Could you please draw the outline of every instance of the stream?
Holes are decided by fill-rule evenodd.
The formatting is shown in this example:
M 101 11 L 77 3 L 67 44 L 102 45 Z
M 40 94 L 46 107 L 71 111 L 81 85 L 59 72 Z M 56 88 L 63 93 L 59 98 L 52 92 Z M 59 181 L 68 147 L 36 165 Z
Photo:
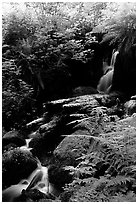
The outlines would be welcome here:
M 59 194 L 58 188 L 57 190 L 54 185 L 49 182 L 48 168 L 50 167 L 46 166 L 43 166 L 38 158 L 34 158 L 37 162 L 37 168 L 30 174 L 28 178 L 21 180 L 18 184 L 14 185 L 12 185 L 6 189 L 2 191 L 2 200 L 5 201 L 11 202 L 16 201 L 17 198 L 21 195 L 23 190 L 32 190 L 36 189 L 42 193 L 46 195 L 49 195 L 58 196 Z M 105 73 L 101 78 L 97 87 L 97 91 L 98 90 L 101 92 L 103 92 L 109 88 L 111 88 L 110 87 L 112 83 L 112 77 L 114 69 L 114 65 L 116 60 L 116 57 L 118 53 L 118 51 L 115 51 L 112 55 L 110 66 L 106 65 L 108 64 L 103 65 L 103 70 Z M 29 139 L 26 139 L 26 145 L 20 147 L 21 150 L 24 151 L 30 151 L 33 149 L 29 147 L 29 144 L 33 137 L 33 133 L 29 135 Z M 43 119 L 39 119 L 37 120 L 41 120 Z
M 45 195 L 49 195 L 50 194 L 54 196 L 58 196 L 59 194 L 58 190 L 54 187 L 54 185 L 49 182 L 48 173 L 48 167 L 41 165 L 41 163 L 39 159 L 37 158 L 35 158 L 37 162 L 37 168 L 30 174 L 28 178 L 24 179 L 21 180 L 18 184 L 14 185 L 12 185 L 6 189 L 2 191 L 2 201 L 6 202 L 14 202 L 21 194 L 23 189 L 24 190 L 31 190 L 36 189 L 41 192 L 45 194 Z M 26 144 L 25 146 L 21 146 L 20 149 L 24 151 L 30 151 L 32 148 L 29 147 L 29 142 L 30 142 L 32 138 L 30 139 L 26 139 Z

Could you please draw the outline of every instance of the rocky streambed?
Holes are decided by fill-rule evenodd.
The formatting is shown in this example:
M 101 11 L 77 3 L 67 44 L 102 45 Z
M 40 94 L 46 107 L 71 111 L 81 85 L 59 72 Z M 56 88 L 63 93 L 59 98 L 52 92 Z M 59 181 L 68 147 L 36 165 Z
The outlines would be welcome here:
M 136 163 L 136 98 L 134 97 L 126 102 L 121 95 L 115 93 L 108 95 L 97 94 L 78 96 L 66 99 L 62 99 L 45 103 L 44 113 L 41 117 L 27 124 L 23 132 L 15 130 L 10 131 L 3 136 L 2 141 L 3 152 L 2 173 L 3 193 L 7 189 L 14 185 L 21 184 L 26 185 L 19 194 L 14 197 L 12 201 L 31 201 L 37 202 L 56 201 L 60 202 L 64 201 L 71 202 L 108 202 L 135 201 L 136 185 L 136 171 L 135 167 Z M 43 187 L 38 184 L 46 174 L 43 171 L 42 176 L 38 176 L 31 177 L 30 181 L 27 180 L 38 167 L 38 162 L 43 167 L 47 167 L 48 180 L 43 182 L 47 182 L 51 185 L 50 190 L 42 191 Z M 8 202 L 8 192 L 4 197 Z M 21 148 L 26 146 L 26 141 L 29 141 L 26 148 Z M 26 179 L 26 183 L 20 183 Z M 31 187 L 27 188 L 32 181 Z

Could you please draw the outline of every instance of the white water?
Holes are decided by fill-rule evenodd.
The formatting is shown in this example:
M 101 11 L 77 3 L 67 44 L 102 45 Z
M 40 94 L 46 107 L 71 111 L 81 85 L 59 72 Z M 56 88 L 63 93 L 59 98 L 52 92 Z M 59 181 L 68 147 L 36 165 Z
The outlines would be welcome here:
M 110 67 L 111 65 L 114 69 L 115 61 L 116 63 L 116 58 L 119 53 L 119 51 L 114 51 L 113 49 L 112 59 L 111 57 Z
M 29 139 L 24 140 L 26 141 L 26 145 L 20 147 L 21 150 L 25 150 L 29 151 L 33 149 L 31 148 L 29 148 L 29 142 L 33 139 L 31 138 Z
M 30 175 L 27 179 L 21 180 L 18 184 L 14 185 L 11 186 L 4 190 L 3 189 L 2 196 L 2 201 L 6 202 L 14 202 L 21 194 L 23 189 L 26 190 L 36 189 L 45 194 L 48 195 L 49 193 L 52 194 L 56 196 L 57 193 L 52 184 L 49 183 L 48 174 L 48 167 L 42 166 L 41 163 L 38 158 L 35 158 L 37 162 L 37 166 L 38 166 Z M 25 150 L 26 151 L 30 150 L 29 145 L 29 141 L 30 143 L 31 139 L 27 139 L 26 142 L 26 146 L 24 146 L 20 147 L 21 150 Z
M 118 51 L 113 51 L 113 53 L 111 59 L 110 66 L 107 66 L 109 65 L 105 62 L 103 62 L 103 70 L 104 74 L 101 78 L 98 84 L 97 89 L 99 92 L 104 93 L 109 93 L 112 85 L 113 74 L 114 72 L 114 67 L 116 60 L 116 58 L 119 53 Z
M 17 185 L 13 185 L 6 189 L 2 192 L 2 201 L 7 202 L 5 201 L 10 202 L 16 201 L 15 200 L 16 198 L 20 196 L 23 189 L 26 189 L 28 184 L 26 184 L 18 183 Z

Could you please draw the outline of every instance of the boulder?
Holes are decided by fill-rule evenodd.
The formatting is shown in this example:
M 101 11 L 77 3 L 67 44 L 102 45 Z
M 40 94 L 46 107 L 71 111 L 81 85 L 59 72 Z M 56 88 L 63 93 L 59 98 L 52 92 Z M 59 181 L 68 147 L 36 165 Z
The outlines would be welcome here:
M 72 180 L 72 176 L 70 175 L 68 170 L 66 170 L 63 168 L 59 166 L 53 164 L 49 166 L 48 171 L 49 178 L 49 182 L 55 185 L 55 187 L 56 185 L 58 189 L 60 189 L 66 184 L 71 182 Z
M 53 198 L 51 194 L 51 197 L 50 195 L 46 195 L 38 190 L 36 189 L 32 189 L 28 190 L 23 190 L 21 196 L 16 199 L 16 202 L 39 202 L 40 199 L 44 199 L 46 201 L 44 202 L 52 201 Z
M 124 105 L 125 109 L 125 113 L 130 116 L 131 115 L 134 113 L 136 113 L 136 100 L 131 100 L 127 101 Z
M 73 89 L 72 94 L 74 97 L 77 96 L 85 95 L 94 94 L 98 93 L 98 91 L 94 88 L 89 86 L 79 86 L 81 87 L 77 87 Z
M 53 117 L 49 123 L 44 124 L 40 126 L 37 132 L 37 134 L 35 134 L 29 144 L 29 147 L 33 148 L 32 152 L 37 156 L 39 157 L 41 154 L 42 153 L 47 153 L 52 150 L 54 150 L 54 149 L 63 138 L 60 137 L 61 134 L 64 134 L 64 128 L 67 120 L 66 115 L 61 116 L 60 114 L 57 116 L 53 116 Z
M 61 142 L 53 152 L 56 159 L 60 161 L 63 164 L 61 165 L 75 166 L 80 162 L 76 160 L 78 159 L 78 158 L 88 153 L 89 149 L 94 150 L 94 148 L 98 148 L 100 140 L 97 138 L 93 137 L 89 135 L 68 135 L 66 138 L 61 141 Z
M 131 97 L 131 96 L 136 94 L 136 44 L 135 44 L 124 50 L 120 50 L 119 54 L 117 55 L 116 62 L 114 68 L 114 72 L 113 77 L 112 86 L 111 90 L 114 91 L 119 91 L 125 94 L 127 98 Z
M 74 135 L 68 135 L 57 147 L 54 152 L 56 159 L 60 161 L 62 165 L 67 166 L 64 168 L 71 171 L 74 176 L 73 181 L 60 196 L 59 201 L 64 202 L 82 202 L 86 201 L 88 202 L 93 201 L 110 202 L 113 200 L 121 201 L 120 197 L 116 197 L 116 193 L 121 194 L 123 201 L 135 201 L 135 195 L 136 157 L 136 116 L 134 113 L 132 116 L 123 119 L 108 123 L 104 130 L 96 137 L 88 135 L 79 135 L 77 131 Z M 117 192 L 112 190 L 110 183 L 115 186 L 114 181 L 116 182 L 124 179 L 126 178 L 129 184 L 124 186 L 129 190 L 126 192 L 131 192 L 130 196 L 126 193 L 120 193 L 122 192 L 117 186 Z M 105 188 L 108 189 L 107 195 L 105 189 Z M 122 188 L 122 182 L 120 186 Z
M 33 158 L 32 154 L 28 151 L 24 151 L 17 148 L 18 149 L 13 149 L 4 153 L 2 157 L 2 172 L 3 184 L 3 188 L 5 188 L 11 185 L 16 184 L 22 179 L 24 179 L 28 177 L 32 172 L 33 170 L 37 168 L 37 161 Z
M 41 125 L 45 122 L 44 117 L 40 118 L 37 118 L 39 119 L 34 120 L 27 124 L 26 125 L 27 130 L 36 131 L 39 127 Z
M 13 130 L 8 132 L 3 136 L 2 141 L 2 146 L 3 148 L 8 145 L 12 143 L 13 144 L 14 144 L 19 147 L 25 145 L 26 143 L 24 138 L 24 134 L 23 136 L 19 131 L 15 130 Z
M 86 135 L 85 132 L 74 132 L 74 134 L 66 136 L 57 147 L 54 151 L 54 155 L 56 159 L 60 161 L 62 165 L 70 165 L 75 166 L 79 163 L 78 158 L 82 156 L 82 155 L 86 155 L 91 152 L 99 151 L 103 148 L 110 146 L 111 150 L 112 149 L 119 147 L 122 143 L 123 147 L 125 146 L 124 142 L 125 140 L 125 143 L 130 142 L 130 146 L 132 140 L 133 153 L 133 157 L 135 153 L 135 149 L 136 129 L 136 118 L 135 116 L 131 117 L 113 122 L 107 123 L 102 131 L 101 130 L 97 136 L 96 134 L 96 137 L 90 135 L 87 131 Z M 132 149 L 130 147 L 130 155 Z

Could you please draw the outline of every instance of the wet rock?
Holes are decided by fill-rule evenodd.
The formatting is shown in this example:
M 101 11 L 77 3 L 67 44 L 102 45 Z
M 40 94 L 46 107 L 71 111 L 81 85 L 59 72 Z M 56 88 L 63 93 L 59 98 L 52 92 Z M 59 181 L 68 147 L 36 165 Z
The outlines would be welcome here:
M 34 131 L 36 131 L 40 126 L 41 125 L 44 123 L 45 119 L 44 117 L 40 118 L 39 118 L 35 120 L 30 122 L 31 123 L 26 124 L 26 128 L 29 130 Z
M 66 183 L 70 183 L 72 180 L 72 176 L 70 175 L 68 170 L 66 170 L 63 168 L 53 164 L 54 165 L 50 165 L 49 169 L 48 167 L 49 182 L 55 185 L 55 187 L 56 185 L 58 189 L 62 188 Z
M 87 95 L 94 94 L 98 93 L 98 91 L 92 87 L 88 86 L 80 86 L 82 87 L 78 87 L 73 90 L 72 96 L 76 97 L 75 96 Z
M 109 94 L 95 94 L 94 97 L 98 102 L 99 104 L 99 106 L 105 106 L 105 107 L 109 108 L 113 106 L 118 105 L 123 102 L 125 101 L 125 95 L 122 93 L 118 91 L 115 91 Z
M 13 143 L 11 143 L 3 147 L 3 153 L 7 151 L 13 150 L 14 149 L 19 147 L 15 144 Z
M 99 104 L 97 100 L 95 99 L 95 95 L 86 95 L 84 96 L 80 96 L 75 98 L 71 101 L 70 102 L 63 105 L 63 110 L 68 113 L 71 113 L 69 112 L 73 113 L 79 111 L 79 113 L 87 113 L 88 110 L 88 112 L 94 108 L 99 106 Z
M 20 180 L 28 177 L 33 170 L 37 168 L 37 162 L 33 157 L 31 153 L 26 151 L 22 151 L 18 148 L 19 149 L 15 149 L 5 152 L 2 157 L 2 172 L 3 184 L 3 188 L 5 188 L 13 184 L 17 184 Z
M 33 135 L 32 140 L 29 145 L 33 149 L 32 152 L 37 156 L 41 155 L 41 152 L 46 153 L 53 151 L 56 147 L 63 139 L 67 135 L 74 134 L 74 132 L 79 131 L 82 136 L 82 131 L 87 135 L 97 136 L 102 133 L 109 122 L 117 120 L 116 111 L 111 112 L 113 105 L 117 109 L 119 105 L 120 101 L 118 92 L 110 95 L 103 95 L 99 94 L 89 95 L 80 96 L 67 99 L 63 99 L 49 102 L 46 105 L 46 110 L 49 116 L 49 122 L 39 126 L 37 130 L 37 134 Z M 115 116 L 111 118 L 110 115 Z
M 132 100 L 136 100 L 136 95 L 132 96 L 131 97 Z
M 115 90 L 123 92 L 128 98 L 136 94 L 136 44 L 132 45 L 127 49 L 121 50 L 117 56 L 116 61 L 114 68 L 114 72 L 112 84 L 112 90 Z
M 32 189 L 30 190 L 23 190 L 21 196 L 17 199 L 15 200 L 18 202 L 38 202 L 41 200 L 39 199 L 44 199 L 45 201 L 46 202 L 47 202 L 47 198 L 49 202 L 52 198 L 53 199 L 52 195 L 47 194 L 49 195 L 47 195 L 43 193 L 36 189 Z
M 69 118 L 65 116 L 59 115 L 57 116 L 53 116 L 52 120 L 50 122 L 43 125 L 39 127 L 37 134 L 35 135 L 29 144 L 30 147 L 33 148 L 33 153 L 38 156 L 42 154 L 40 153 L 45 153 L 50 151 L 54 149 L 59 143 L 63 138 L 59 137 L 62 135 L 60 134 L 64 134 L 66 121 Z
M 63 113 L 70 114 L 78 112 L 76 111 L 81 111 L 78 113 L 82 114 L 84 109 L 85 111 L 86 109 L 95 107 L 99 106 L 99 104 L 97 100 L 95 99 L 95 95 L 83 95 L 85 96 L 80 96 L 71 98 L 58 100 L 49 102 L 47 105 L 47 109 L 48 111 L 52 111 L 55 110 L 55 112 L 59 112 L 58 113 L 62 111 Z
M 89 110 L 89 114 L 87 108 L 87 114 L 83 114 L 83 117 L 79 119 L 71 121 L 68 125 L 67 123 L 68 126 L 72 126 L 72 134 L 77 131 L 81 131 L 80 132 L 84 130 L 86 133 L 88 130 L 89 135 L 96 136 L 103 130 L 107 122 L 111 121 L 110 120 L 107 114 L 107 108 L 105 107 L 97 107 Z
M 3 136 L 2 141 L 2 146 L 3 148 L 8 145 L 12 143 L 13 144 L 14 144 L 19 147 L 25 145 L 26 143 L 24 138 L 24 134 L 23 136 L 19 131 L 15 130 L 13 130 L 8 132 Z
M 124 105 L 125 109 L 125 113 L 130 116 L 131 115 L 134 113 L 136 113 L 136 100 L 129 100 L 131 101 L 127 101 Z

